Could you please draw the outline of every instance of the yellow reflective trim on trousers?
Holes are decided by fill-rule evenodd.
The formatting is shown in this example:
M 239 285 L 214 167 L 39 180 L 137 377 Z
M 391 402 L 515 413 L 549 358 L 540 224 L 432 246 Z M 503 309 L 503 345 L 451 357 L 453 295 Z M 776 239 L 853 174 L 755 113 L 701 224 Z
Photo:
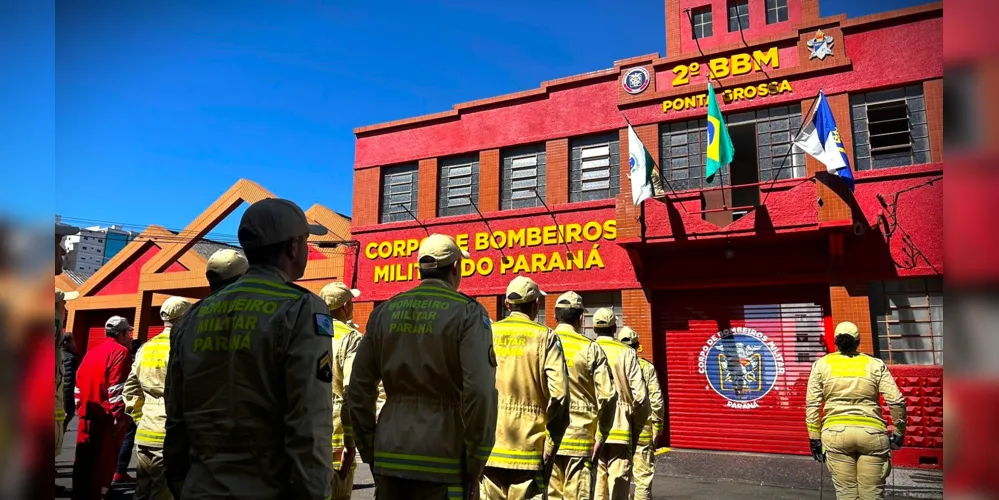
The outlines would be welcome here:
M 820 426 L 819 425 L 811 424 L 806 424 L 807 430 L 810 431 L 818 432 L 820 430 Z
M 65 420 L 66 416 L 66 414 L 65 410 L 60 409 L 56 409 L 55 412 L 55 418 L 58 420 Z
M 887 431 L 887 428 L 884 422 L 872 417 L 856 416 L 830 416 L 823 420 L 823 429 L 835 425 L 851 425 L 875 428 L 881 430 Z
M 227 288 L 221 292 L 218 293 L 219 296 L 239 292 L 244 292 L 257 293 L 265 295 L 286 298 L 297 299 L 301 297 L 301 294 L 285 293 L 256 288 L 238 286 L 233 288 Z

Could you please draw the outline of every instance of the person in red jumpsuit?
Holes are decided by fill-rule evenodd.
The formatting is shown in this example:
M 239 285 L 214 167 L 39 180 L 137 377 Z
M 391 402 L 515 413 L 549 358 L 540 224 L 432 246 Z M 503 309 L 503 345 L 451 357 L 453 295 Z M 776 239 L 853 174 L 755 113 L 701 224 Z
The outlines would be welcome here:
M 129 417 L 124 412 L 123 388 L 131 367 L 131 357 L 130 348 L 132 327 L 124 317 L 113 316 L 105 324 L 106 340 L 98 345 L 89 349 L 78 368 L 75 391 L 76 413 L 79 419 L 76 450 L 73 473 L 72 499 L 102 499 L 112 481 L 116 467 L 118 453 L 122 444 Z

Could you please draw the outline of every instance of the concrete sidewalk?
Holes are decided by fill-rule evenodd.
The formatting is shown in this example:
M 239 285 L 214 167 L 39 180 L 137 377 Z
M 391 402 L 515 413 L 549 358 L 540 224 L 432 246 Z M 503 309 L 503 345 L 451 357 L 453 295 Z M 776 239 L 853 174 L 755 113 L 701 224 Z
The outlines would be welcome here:
M 827 470 L 809 457 L 783 456 L 760 454 L 708 452 L 685 450 L 674 450 L 658 457 L 656 478 L 653 484 L 653 497 L 657 499 L 721 500 L 735 498 L 742 500 L 788 499 L 835 499 L 835 493 Z M 915 498 L 943 498 L 943 474 L 939 471 L 900 469 L 894 473 L 894 496 L 891 478 L 886 491 L 888 499 Z M 65 438 L 62 453 L 56 458 L 57 484 L 70 488 L 76 436 L 75 419 Z M 353 499 L 374 500 L 374 484 L 367 466 L 360 463 L 355 474 Z M 131 498 L 133 490 L 131 485 L 113 485 L 107 497 L 111 500 Z M 133 454 L 130 473 L 134 476 L 135 459 Z M 819 490 L 820 484 L 824 487 L 821 496 Z M 55 498 L 69 498 L 66 494 Z

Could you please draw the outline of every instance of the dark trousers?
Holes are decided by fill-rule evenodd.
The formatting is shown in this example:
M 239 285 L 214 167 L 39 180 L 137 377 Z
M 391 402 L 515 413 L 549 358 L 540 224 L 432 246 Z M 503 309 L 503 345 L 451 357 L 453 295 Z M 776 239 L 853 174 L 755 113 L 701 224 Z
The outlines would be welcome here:
M 130 418 L 129 421 L 129 425 L 122 445 L 118 455 L 116 473 L 122 474 L 126 473 L 133 453 L 135 437 L 137 426 Z
M 115 472 L 116 459 L 121 447 L 124 434 L 117 431 L 109 418 L 101 418 L 93 420 L 86 418 L 80 418 L 73 471 L 72 500 L 96 500 L 104 497 L 111 483 Z

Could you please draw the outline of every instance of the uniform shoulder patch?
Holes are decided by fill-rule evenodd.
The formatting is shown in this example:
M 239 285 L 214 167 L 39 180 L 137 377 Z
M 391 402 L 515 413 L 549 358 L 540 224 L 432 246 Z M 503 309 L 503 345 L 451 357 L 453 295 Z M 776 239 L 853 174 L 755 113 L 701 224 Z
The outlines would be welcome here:
M 314 314 L 316 330 L 317 335 L 332 337 L 334 336 L 334 329 L 331 317 L 330 315 L 319 313 Z
M 486 314 L 482 314 L 481 317 L 484 324 L 486 328 L 491 330 L 492 325 L 492 321 L 490 317 Z
M 319 358 L 317 362 L 317 378 L 324 383 L 331 383 L 333 379 L 331 357 L 329 352 L 327 349 Z

